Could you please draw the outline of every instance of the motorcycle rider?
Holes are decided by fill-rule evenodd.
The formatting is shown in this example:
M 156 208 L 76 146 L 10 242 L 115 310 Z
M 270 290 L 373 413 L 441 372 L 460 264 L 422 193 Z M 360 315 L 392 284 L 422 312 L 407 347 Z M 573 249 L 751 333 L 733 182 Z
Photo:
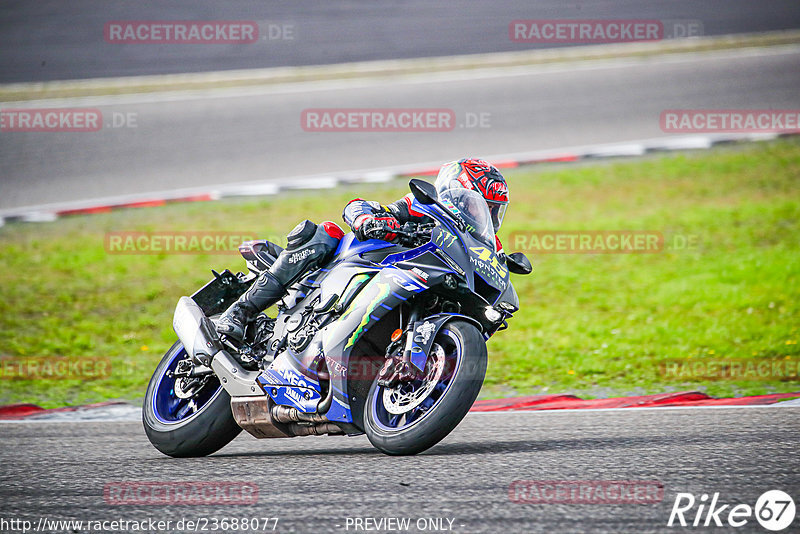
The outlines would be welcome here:
M 262 273 L 250 288 L 223 313 L 216 326 L 218 332 L 238 341 L 244 338 L 245 327 L 254 321 L 259 313 L 280 300 L 287 293 L 287 288 L 306 272 L 326 264 L 334 253 L 343 234 L 339 226 L 332 222 L 327 222 L 317 225 L 306 219 L 287 235 L 287 245 L 270 268 Z M 504 178 L 497 168 L 483 160 L 467 158 L 443 164 L 440 169 L 435 184 L 437 191 L 458 187 L 463 187 L 480 193 L 488 205 L 495 232 L 500 228 L 509 200 L 508 188 Z M 430 223 L 434 220 L 412 208 L 413 195 L 409 194 L 388 205 L 361 199 L 352 199 L 345 207 L 342 216 L 359 240 L 376 239 L 395 241 L 398 236 L 391 230 L 400 228 L 405 222 Z M 498 255 L 503 252 L 500 240 L 496 238 L 495 245 Z

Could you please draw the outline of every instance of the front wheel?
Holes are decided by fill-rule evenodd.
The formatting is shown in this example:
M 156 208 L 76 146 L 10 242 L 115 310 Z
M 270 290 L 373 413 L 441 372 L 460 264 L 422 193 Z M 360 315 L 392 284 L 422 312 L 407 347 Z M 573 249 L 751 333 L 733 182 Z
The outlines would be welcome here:
M 213 374 L 198 378 L 174 377 L 177 367 L 190 359 L 182 344 L 178 341 L 170 348 L 162 359 L 148 385 L 143 408 L 143 422 L 145 431 L 151 443 L 164 454 L 175 457 L 195 457 L 208 455 L 222 448 L 236 437 L 243 430 L 235 423 L 230 406 L 230 397 Z
M 420 378 L 391 388 L 380 386 L 374 380 L 367 397 L 364 413 L 364 430 L 371 443 L 380 450 L 391 455 L 413 455 L 430 448 L 450 433 L 464 417 L 477 397 L 484 380 L 487 364 L 487 354 L 485 341 L 479 330 L 471 323 L 455 320 L 444 325 L 437 334 Z

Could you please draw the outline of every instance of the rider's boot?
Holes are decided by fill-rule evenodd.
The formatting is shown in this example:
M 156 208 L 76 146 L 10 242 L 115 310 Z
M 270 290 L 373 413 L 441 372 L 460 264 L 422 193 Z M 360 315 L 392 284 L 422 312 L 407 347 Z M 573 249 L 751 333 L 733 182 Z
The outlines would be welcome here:
M 261 311 L 271 306 L 280 300 L 286 292 L 286 288 L 270 270 L 263 272 L 248 290 L 224 312 L 218 321 L 216 327 L 217 332 L 239 342 L 243 340 L 246 326 L 253 322 Z
M 263 272 L 249 289 L 220 317 L 216 328 L 219 333 L 240 342 L 243 340 L 246 327 L 255 320 L 259 313 L 279 301 L 286 293 L 286 288 L 308 270 L 326 263 L 336 249 L 343 234 L 340 228 L 332 222 L 327 222 L 317 225 L 307 219 L 293 229 L 287 236 L 287 248 L 281 252 L 269 270 Z

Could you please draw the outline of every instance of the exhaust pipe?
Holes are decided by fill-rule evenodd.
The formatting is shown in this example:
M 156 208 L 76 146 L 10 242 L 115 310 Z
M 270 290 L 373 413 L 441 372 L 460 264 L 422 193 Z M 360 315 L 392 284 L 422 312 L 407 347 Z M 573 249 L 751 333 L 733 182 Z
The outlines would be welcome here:
M 329 380 L 328 389 L 325 397 L 318 403 L 317 408 L 317 413 L 322 414 L 326 414 L 330 408 L 332 404 L 333 396 L 333 389 L 332 385 Z
M 288 429 L 297 436 L 306 435 L 321 435 L 325 434 L 338 435 L 343 435 L 344 431 L 339 427 L 331 422 L 325 415 L 317 413 L 304 413 L 299 411 L 293 407 L 278 405 L 274 405 L 270 407 L 270 412 L 274 420 L 280 423 L 288 425 Z
M 273 405 L 271 399 L 267 397 L 231 397 L 231 407 L 234 419 L 239 426 L 258 439 L 271 438 L 280 438 L 311 435 L 344 435 L 345 433 L 339 426 L 331 422 L 321 414 L 305 414 L 291 407 Z
M 295 436 L 316 435 L 344 435 L 344 432 L 336 425 L 332 423 L 327 423 L 316 425 L 304 425 L 300 423 L 293 423 L 288 425 L 289 430 L 294 433 Z
M 308 422 L 317 424 L 324 423 L 330 423 L 330 420 L 324 415 L 317 413 L 304 413 L 297 410 L 296 408 L 282 405 L 274 405 L 270 407 L 270 412 L 274 420 L 280 423 L 289 424 L 299 422 Z
M 233 416 L 237 424 L 243 429 L 255 437 L 260 439 L 269 438 L 275 438 L 292 437 L 295 435 L 284 425 L 275 421 L 270 414 L 269 403 L 269 399 L 265 397 L 231 397 L 231 407 Z

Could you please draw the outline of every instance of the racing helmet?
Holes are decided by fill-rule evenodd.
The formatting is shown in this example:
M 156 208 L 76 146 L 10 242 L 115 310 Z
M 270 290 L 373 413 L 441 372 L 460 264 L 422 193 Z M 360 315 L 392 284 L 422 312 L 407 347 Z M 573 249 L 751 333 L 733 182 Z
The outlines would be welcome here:
M 499 230 L 506 212 L 509 201 L 509 193 L 506 181 L 502 175 L 496 167 L 481 159 L 466 158 L 456 161 L 445 163 L 440 169 L 435 182 L 437 193 L 453 188 L 462 187 L 478 192 L 485 200 L 490 212 L 493 227 L 495 232 Z

